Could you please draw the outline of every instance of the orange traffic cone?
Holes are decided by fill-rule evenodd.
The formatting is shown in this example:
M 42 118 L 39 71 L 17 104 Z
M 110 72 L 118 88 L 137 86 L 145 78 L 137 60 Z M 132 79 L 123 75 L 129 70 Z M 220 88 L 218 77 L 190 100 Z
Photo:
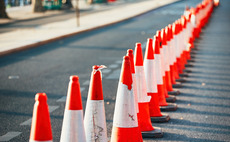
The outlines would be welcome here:
M 45 93 L 37 93 L 35 97 L 35 102 L 33 112 L 32 122 L 30 136 L 30 142 L 52 142 L 52 133 L 50 119 L 47 102 L 47 97 Z
M 63 122 L 61 135 L 60 142 L 85 142 L 86 140 L 84 127 L 83 120 L 83 115 L 82 104 L 80 88 L 79 77 L 77 76 L 71 76 L 68 88 L 66 103 Z
M 131 68 L 132 77 L 133 83 L 133 92 L 134 96 L 135 104 L 136 113 L 139 113 L 138 102 L 137 90 L 136 81 L 135 69 L 134 64 L 133 50 L 132 49 L 128 49 L 127 52 L 127 56 L 129 56 Z
M 160 45 L 158 41 L 155 41 L 159 39 L 158 38 L 154 38 L 155 42 L 153 42 L 157 44 L 154 44 L 155 48 L 155 55 L 154 53 L 155 61 L 155 68 L 157 83 L 157 87 L 159 98 L 159 105 L 161 110 L 164 111 L 173 111 L 177 109 L 177 105 L 175 104 L 168 104 L 166 101 L 164 92 L 165 90 L 163 83 L 162 68 L 162 60 L 161 62 L 162 58 L 160 52 L 159 45 Z
M 86 138 L 86 141 L 91 142 L 96 141 L 105 142 L 109 141 L 107 139 L 107 134 L 106 121 L 104 105 L 103 94 L 102 85 L 101 69 L 105 68 L 106 67 L 102 65 L 100 66 L 95 65 L 94 67 L 93 65 L 93 70 L 91 74 L 91 78 L 90 85 L 89 89 L 87 102 L 85 111 L 84 122 Z
M 139 122 L 139 126 L 141 127 L 141 130 L 145 130 L 143 129 L 148 126 L 151 128 L 151 127 L 149 124 L 149 119 L 151 115 L 151 122 L 167 122 L 170 118 L 168 117 L 170 116 L 166 114 L 162 115 L 160 110 L 159 105 L 158 93 L 153 93 L 150 91 L 152 90 L 147 87 L 146 86 L 146 81 L 144 69 L 143 64 L 143 59 L 142 52 L 141 43 L 137 43 L 135 49 L 135 65 L 137 81 L 137 86 L 139 110 L 138 118 Z M 154 77 L 154 73 L 153 75 L 154 69 L 151 65 L 155 66 L 154 65 L 154 61 L 150 59 L 145 59 L 145 69 L 149 69 L 146 72 L 147 77 Z M 153 85 L 154 82 L 147 79 L 150 84 Z M 156 127 L 153 128 L 157 129 Z M 151 52 L 152 51 L 148 52 L 151 53 Z M 147 90 L 148 88 L 148 92 Z
M 183 82 L 187 81 L 185 79 L 180 77 L 179 74 L 179 68 L 181 63 L 179 62 L 181 62 L 180 59 L 181 52 L 179 51 L 181 51 L 180 46 L 180 24 L 178 20 L 174 23 L 173 28 L 173 34 L 175 42 L 174 44 L 176 54 L 175 55 L 176 57 L 174 65 L 175 77 L 177 82 Z M 173 83 L 173 87 L 178 88 L 183 87 L 179 84 L 180 85 L 174 85 Z
M 138 124 L 140 129 L 142 133 L 142 137 L 145 138 L 158 138 L 163 136 L 163 134 L 160 128 L 154 129 L 151 123 L 149 112 L 149 106 L 148 102 L 150 97 L 146 103 L 142 103 L 140 104 L 138 99 L 137 99 L 138 101 L 136 105 L 138 105 L 138 109 L 139 109 L 137 114 Z M 131 65 L 131 70 L 134 70 L 135 74 L 134 73 L 133 79 L 138 79 L 136 83 L 136 94 L 140 99 L 140 87 L 139 89 L 140 83 L 146 82 L 145 81 L 145 80 L 140 82 L 139 73 L 137 74 L 135 71 L 133 57 L 133 50 L 131 49 L 129 49 L 127 55 L 129 56 Z M 141 98 L 146 97 L 148 98 L 147 93 Z M 142 89 L 143 91 L 143 88 Z
M 176 84 L 173 71 L 172 69 L 173 61 L 172 44 L 171 31 L 172 26 L 170 25 L 166 28 L 165 32 L 167 39 L 166 38 L 167 43 L 168 57 L 168 69 L 166 71 L 166 86 L 168 94 L 175 95 L 179 95 L 181 93 L 177 90 L 174 90 L 172 86 L 172 83 L 175 83 Z M 169 95 L 167 97 L 167 93 L 166 96 L 166 100 L 168 102 L 175 102 L 176 99 L 175 96 L 173 101 L 169 100 L 167 100 L 168 99 L 173 98 L 173 97 Z
M 141 134 L 140 128 L 138 127 L 137 112 L 136 114 L 134 95 L 133 96 L 132 82 L 133 84 L 132 78 L 130 60 L 128 56 L 125 56 L 123 60 L 119 83 L 118 86 L 116 102 L 115 107 L 112 132 L 111 138 L 111 142 L 142 142 L 143 140 Z

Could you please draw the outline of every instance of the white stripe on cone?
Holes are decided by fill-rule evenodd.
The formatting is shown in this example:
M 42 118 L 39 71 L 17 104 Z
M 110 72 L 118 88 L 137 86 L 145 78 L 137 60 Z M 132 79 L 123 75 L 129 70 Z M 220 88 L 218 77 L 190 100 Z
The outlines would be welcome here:
M 60 141 L 63 142 L 84 142 L 86 141 L 85 137 L 85 133 L 83 121 L 83 111 L 81 110 L 65 110 L 64 118 L 63 123 L 61 137 Z
M 135 108 L 133 90 L 129 90 L 126 84 L 125 86 L 123 83 L 119 82 L 119 84 L 117 94 L 115 109 L 114 113 L 113 126 L 122 128 L 127 128 L 138 127 L 138 123 L 136 110 L 133 108 Z
M 165 67 L 164 56 L 164 52 L 163 48 L 164 47 L 160 48 L 160 53 L 161 57 L 160 55 L 161 59 L 161 72 L 162 76 L 165 76 L 165 71 L 166 71 Z
M 144 70 L 146 78 L 146 80 L 147 92 L 152 93 L 157 93 L 157 88 L 156 79 L 155 66 L 155 62 L 154 60 L 144 59 Z
M 145 77 L 144 71 L 144 67 L 142 66 L 135 66 L 136 74 L 137 87 L 138 101 L 140 103 L 146 102 L 150 102 L 151 96 L 147 96 L 146 80 Z
M 139 113 L 138 100 L 137 90 L 137 86 L 135 85 L 137 85 L 136 78 L 136 73 L 132 73 L 133 87 L 132 85 L 134 95 L 135 105 L 136 113 Z
M 162 76 L 163 78 L 162 74 L 161 69 L 162 71 L 161 66 L 162 68 L 161 61 L 161 56 L 162 55 L 158 54 L 153 55 L 155 56 L 155 66 L 156 74 L 155 79 L 156 77 L 156 84 L 160 85 L 163 84 L 163 79 Z
M 86 137 L 86 141 L 89 142 L 99 141 L 100 142 L 107 142 L 107 132 L 105 116 L 104 101 L 105 100 L 87 100 L 87 103 L 85 113 L 84 122 Z

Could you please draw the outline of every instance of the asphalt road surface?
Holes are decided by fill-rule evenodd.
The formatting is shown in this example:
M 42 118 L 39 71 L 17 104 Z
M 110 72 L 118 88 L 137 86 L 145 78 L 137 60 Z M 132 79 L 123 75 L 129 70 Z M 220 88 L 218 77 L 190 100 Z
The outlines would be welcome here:
M 127 49 L 134 49 L 135 43 L 140 41 L 145 47 L 146 39 L 153 36 L 158 30 L 173 22 L 181 16 L 186 5 L 191 6 L 195 6 L 201 0 L 186 0 L 163 7 L 129 20 L 113 25 L 57 41 L 32 49 L 5 56 L 0 58 L 0 141 L 4 139 L 7 141 L 24 142 L 29 140 L 30 128 L 35 93 L 42 92 L 47 93 L 51 119 L 53 136 L 54 142 L 59 141 L 60 137 L 65 104 L 65 99 L 70 75 L 78 75 L 80 79 L 83 107 L 85 108 L 86 101 L 90 76 L 93 65 L 105 65 L 109 68 L 103 70 L 103 86 L 108 133 L 110 138 L 112 125 L 115 101 L 122 58 L 126 53 Z M 177 98 L 178 110 L 174 112 L 169 112 L 171 119 L 168 123 L 158 124 L 154 123 L 153 126 L 161 127 L 164 132 L 164 137 L 156 139 L 146 139 L 146 141 L 214 141 L 218 142 L 223 141 L 230 141 L 230 61 L 229 39 L 230 31 L 230 20 L 229 16 L 230 8 L 230 1 L 222 0 L 220 6 L 214 11 L 209 23 L 202 32 L 200 39 L 196 40 L 195 44 L 196 48 L 192 53 L 194 67 L 187 68 L 192 71 L 186 79 L 187 81 L 180 90 L 182 92 Z

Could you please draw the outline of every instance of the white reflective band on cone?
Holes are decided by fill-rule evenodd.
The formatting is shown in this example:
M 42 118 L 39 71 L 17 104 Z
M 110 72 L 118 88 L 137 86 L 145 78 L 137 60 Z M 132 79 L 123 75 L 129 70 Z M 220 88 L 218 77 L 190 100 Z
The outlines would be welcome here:
M 164 52 L 163 48 L 164 47 L 160 48 L 160 53 L 161 61 L 160 59 L 161 63 L 161 70 L 162 76 L 165 76 L 165 67 L 164 56 Z
M 150 102 L 151 96 L 147 96 L 146 80 L 145 77 L 144 71 L 144 67 L 142 66 L 135 66 L 136 76 L 136 81 L 138 82 L 137 84 L 137 88 L 138 102 Z
M 107 132 L 105 116 L 104 104 L 104 100 L 87 100 L 87 103 L 85 113 L 84 121 L 86 140 L 88 142 L 98 141 L 101 142 L 107 142 Z
M 176 61 L 176 50 L 175 43 L 175 39 L 173 37 L 172 42 L 172 59 L 173 65 Z
M 61 136 L 60 141 L 61 142 L 86 142 L 85 135 L 85 131 L 83 121 L 83 111 L 81 110 L 65 110 L 63 123 L 62 128 Z
M 151 60 L 145 59 L 144 62 L 144 69 L 146 80 L 146 85 L 148 94 L 149 93 L 157 93 L 157 85 L 156 80 L 155 65 L 155 60 Z
M 174 64 L 174 60 L 173 49 L 173 40 L 170 40 L 168 44 L 169 46 L 169 51 L 168 49 L 169 53 L 169 65 L 173 65 Z
M 164 55 L 164 63 L 165 67 L 164 65 L 165 71 L 169 71 L 170 70 L 169 65 L 169 58 L 168 47 L 166 44 L 164 47 L 163 45 Z
M 163 80 L 162 76 L 163 78 L 161 71 L 160 72 L 161 68 L 161 55 L 157 54 L 155 54 L 155 58 L 156 64 L 155 62 L 156 72 L 156 80 L 158 81 L 156 81 L 158 85 L 162 85 L 163 84 Z
M 128 90 L 128 89 L 127 85 L 125 85 L 119 81 L 119 85 L 118 87 L 116 100 L 115 109 L 114 113 L 113 126 L 122 128 L 127 128 L 138 127 L 137 113 L 136 112 L 135 108 L 133 90 Z
M 179 38 L 178 35 L 174 35 L 175 43 L 176 52 L 175 53 L 176 57 L 179 58 L 180 56 L 179 42 Z
M 133 84 L 132 85 L 134 97 L 135 103 L 135 108 L 137 113 L 139 113 L 138 100 L 137 90 L 136 81 L 136 74 L 134 73 L 132 73 Z

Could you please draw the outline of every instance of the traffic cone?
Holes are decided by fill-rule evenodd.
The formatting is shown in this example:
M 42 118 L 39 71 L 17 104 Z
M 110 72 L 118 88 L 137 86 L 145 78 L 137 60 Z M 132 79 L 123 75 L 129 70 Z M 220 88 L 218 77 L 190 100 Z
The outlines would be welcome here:
M 51 142 L 53 141 L 52 134 L 50 119 L 48 108 L 47 99 L 47 97 L 45 93 L 37 93 L 35 97 L 35 102 L 33 112 L 31 128 L 30 135 L 30 142 Z
M 174 90 L 172 86 L 172 81 L 173 83 L 172 79 L 173 79 L 175 83 L 175 78 L 173 78 L 173 75 L 175 75 L 171 73 L 174 73 L 170 70 L 170 66 L 174 65 L 173 64 L 173 53 L 171 51 L 172 46 L 171 39 L 172 41 L 171 36 L 171 32 L 170 34 L 171 29 L 171 25 L 170 25 L 166 27 L 165 31 L 167 47 L 168 52 L 167 57 L 168 55 L 167 61 L 168 59 L 166 74 L 166 78 L 165 76 L 166 82 L 166 87 L 167 91 L 166 96 L 166 101 L 169 102 L 175 102 L 176 100 L 175 96 L 171 96 L 167 94 L 175 95 L 179 95 L 181 93 L 177 90 Z
M 150 53 L 147 59 L 146 57 L 144 63 L 145 64 L 143 68 L 143 59 L 142 52 L 141 43 L 137 43 L 135 49 L 135 65 L 137 81 L 138 100 L 139 102 L 139 115 L 138 115 L 141 120 L 139 120 L 139 126 L 141 127 L 141 123 L 147 123 L 148 121 L 144 119 L 149 119 L 149 115 L 151 118 L 151 122 L 165 122 L 169 121 L 170 117 L 166 114 L 162 114 L 159 107 L 159 100 L 157 91 L 154 91 L 153 87 L 155 82 L 153 82 L 154 78 L 155 78 L 154 67 L 154 60 L 152 60 L 153 56 L 152 57 Z M 151 49 L 146 49 L 151 53 Z M 148 85 L 146 85 L 146 80 L 147 82 Z M 144 122 L 140 122 L 142 119 L 143 121 Z
M 151 123 L 149 112 L 149 100 L 151 97 L 149 99 L 146 92 L 145 96 L 140 97 L 140 88 L 139 88 L 141 83 L 143 83 L 143 80 L 140 80 L 139 75 L 141 75 L 137 72 L 135 70 L 133 58 L 133 50 L 131 49 L 130 48 L 127 52 L 127 56 L 129 56 L 131 65 L 132 74 L 133 78 L 131 79 L 137 79 L 136 84 L 136 93 L 137 97 L 143 100 L 144 97 L 145 103 L 139 103 L 139 99 L 137 99 L 138 101 L 136 105 L 138 105 L 138 112 L 137 114 L 138 124 L 142 134 L 143 139 L 144 138 L 158 138 L 163 136 L 163 134 L 160 128 L 153 128 L 152 124 Z M 134 72 L 135 74 L 132 73 Z
M 168 79 L 169 77 L 169 65 L 168 48 L 166 40 L 166 37 L 164 31 L 163 32 L 159 31 L 157 31 L 156 35 L 158 36 L 154 36 L 154 45 L 155 50 L 159 48 L 159 54 L 162 54 L 158 57 L 161 57 L 160 61 L 161 67 L 161 74 L 163 83 L 163 87 L 164 89 L 162 93 L 165 95 L 166 102 L 175 102 L 176 100 L 177 99 L 173 96 L 169 96 L 168 93 L 166 85 L 167 83 L 166 78 Z M 172 80 L 167 80 L 170 81 L 170 84 L 167 85 L 171 85 L 171 81 Z M 158 85 L 160 82 L 161 81 L 158 81 Z M 159 89 L 158 92 L 159 94 L 159 90 L 161 92 Z M 168 57 L 168 58 L 164 58 L 167 57 Z M 157 41 L 156 39 L 157 37 Z M 161 34 L 162 33 L 164 34 Z
M 181 36 L 180 33 L 180 24 L 178 20 L 174 23 L 173 28 L 173 34 L 175 42 L 175 46 L 174 44 L 175 47 L 176 57 L 175 61 L 176 60 L 174 63 L 174 67 L 175 75 L 176 82 L 185 82 L 187 81 L 183 78 L 179 76 L 179 67 L 180 65 L 178 64 L 182 64 L 180 62 L 180 37 Z M 173 83 L 173 87 L 177 88 L 181 88 L 183 86 L 180 84 L 176 85 L 174 84 Z
M 132 78 L 130 60 L 128 56 L 123 57 L 123 62 L 118 86 L 117 95 L 114 113 L 113 125 L 111 138 L 111 142 L 142 142 L 143 140 L 141 134 L 140 128 L 138 127 L 137 112 L 136 114 L 134 95 L 133 96 L 132 82 L 133 84 Z
M 173 22 L 173 25 L 170 24 L 169 27 L 169 32 L 168 30 L 169 34 L 168 32 L 170 38 L 171 38 L 170 44 L 171 48 L 170 46 L 171 50 L 171 57 L 173 57 L 169 60 L 171 60 L 170 69 L 171 79 L 172 87 L 175 88 L 180 88 L 182 87 L 181 83 L 176 81 L 176 74 L 178 74 L 176 66 L 176 41 L 173 34 L 173 28 L 175 24 Z M 180 93 L 180 91 L 175 89 L 177 95 L 181 94 Z M 171 94 L 175 94 L 175 92 L 170 92 L 169 90 L 168 94 L 173 93 Z
M 103 142 L 107 142 L 107 134 L 106 121 L 103 96 L 102 84 L 101 69 L 106 68 L 106 67 L 102 65 L 100 66 L 95 65 L 94 67 L 93 65 L 93 70 L 91 74 L 91 78 L 90 85 L 88 93 L 88 97 L 85 111 L 84 122 L 85 129 L 86 139 L 87 142 L 92 142 L 96 141 Z
M 131 68 L 132 77 L 133 83 L 133 92 L 134 96 L 135 104 L 136 113 L 139 113 L 138 102 L 137 90 L 136 81 L 135 69 L 134 64 L 133 50 L 132 49 L 128 49 L 127 52 L 127 56 L 129 56 Z
M 60 142 L 86 142 L 85 131 L 84 129 L 83 116 L 82 104 L 80 87 L 79 78 L 78 76 L 71 76 L 68 88 L 66 103 L 63 122 L 61 135 Z
M 162 67 L 162 60 L 161 62 L 162 58 L 162 57 L 160 56 L 164 54 L 160 54 L 160 49 L 159 45 L 160 45 L 157 38 L 154 38 L 155 42 L 153 42 L 157 44 L 154 44 L 155 48 L 155 55 L 154 53 L 155 61 L 155 67 L 156 77 L 155 75 L 156 79 L 157 87 L 159 99 L 159 104 L 161 111 L 175 111 L 177 109 L 177 105 L 172 103 L 168 104 L 166 101 L 164 92 L 165 90 L 163 89 L 165 89 L 163 84 Z M 146 50 L 147 52 L 147 47 Z
M 219 0 L 214 0 L 214 5 L 215 7 L 219 6 Z

